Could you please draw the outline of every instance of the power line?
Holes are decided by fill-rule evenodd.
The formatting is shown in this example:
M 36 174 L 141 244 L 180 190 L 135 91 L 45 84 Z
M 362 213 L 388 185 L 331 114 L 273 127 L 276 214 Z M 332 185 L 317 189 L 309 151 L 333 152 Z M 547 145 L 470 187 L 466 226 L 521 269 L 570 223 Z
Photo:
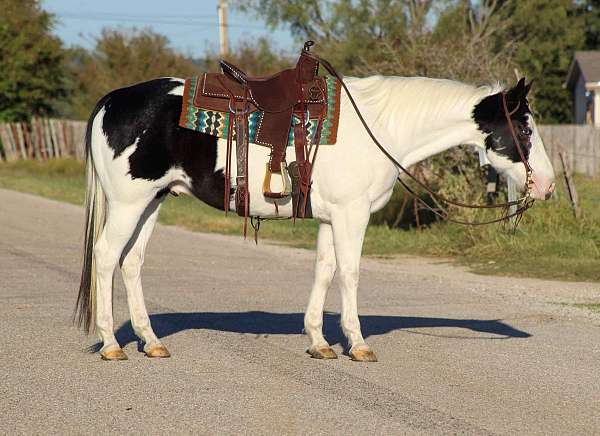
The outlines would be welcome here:
M 75 13 L 67 11 L 62 12 L 60 11 L 54 11 L 53 14 L 60 16 L 75 16 L 116 17 L 118 18 L 123 17 L 146 18 L 159 18 L 190 19 L 207 18 L 213 18 L 214 14 L 136 14 L 103 12 Z
M 200 25 L 219 27 L 219 23 L 214 21 L 203 21 L 196 19 L 192 19 L 186 18 L 185 20 L 153 19 L 128 18 L 124 17 L 108 17 L 104 18 L 95 16 L 89 16 L 73 14 L 68 14 L 70 15 L 59 16 L 59 18 L 71 20 L 99 21 L 104 22 L 120 22 L 146 24 L 152 24 L 175 25 L 182 26 L 197 27 Z M 264 26 L 259 26 L 243 24 L 229 23 L 228 22 L 227 27 L 231 27 L 255 29 L 264 29 Z

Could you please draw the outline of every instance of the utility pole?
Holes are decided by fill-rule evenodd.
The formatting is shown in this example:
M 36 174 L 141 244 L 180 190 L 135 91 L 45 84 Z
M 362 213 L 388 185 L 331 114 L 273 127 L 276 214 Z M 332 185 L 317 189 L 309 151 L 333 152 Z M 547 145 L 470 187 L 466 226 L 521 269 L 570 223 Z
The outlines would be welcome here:
M 220 41 L 220 50 L 221 58 L 227 58 L 229 53 L 228 41 L 227 14 L 227 4 L 226 0 L 219 0 L 218 11 L 219 19 Z

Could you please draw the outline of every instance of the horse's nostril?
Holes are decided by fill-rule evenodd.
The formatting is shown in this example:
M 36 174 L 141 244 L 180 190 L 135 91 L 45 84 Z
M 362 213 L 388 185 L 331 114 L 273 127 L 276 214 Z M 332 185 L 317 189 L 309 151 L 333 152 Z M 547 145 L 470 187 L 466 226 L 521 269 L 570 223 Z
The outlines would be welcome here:
M 548 192 L 545 195 L 545 200 L 549 200 L 552 196 L 553 194 L 553 190 Z

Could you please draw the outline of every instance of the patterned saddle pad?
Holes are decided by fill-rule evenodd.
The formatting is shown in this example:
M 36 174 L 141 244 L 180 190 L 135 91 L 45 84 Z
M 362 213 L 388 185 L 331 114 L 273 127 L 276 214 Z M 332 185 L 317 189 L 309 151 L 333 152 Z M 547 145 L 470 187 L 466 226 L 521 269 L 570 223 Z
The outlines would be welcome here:
M 204 75 L 189 78 L 185 80 L 182 109 L 179 126 L 221 138 L 226 139 L 234 121 L 228 111 L 221 111 L 204 108 L 195 104 L 197 94 L 202 92 Z M 325 80 L 327 93 L 327 108 L 323 123 L 320 141 L 320 145 L 331 145 L 336 143 L 340 109 L 340 99 L 341 85 L 334 76 L 323 76 Z M 249 142 L 254 143 L 264 115 L 263 111 L 255 110 L 249 114 Z M 307 125 L 308 138 L 312 141 L 316 132 L 319 114 L 311 114 L 309 109 L 306 121 Z M 290 127 L 288 137 L 288 146 L 294 146 L 294 129 Z M 294 115 L 291 126 L 300 121 L 298 117 Z M 233 129 L 233 139 L 235 139 L 235 129 Z

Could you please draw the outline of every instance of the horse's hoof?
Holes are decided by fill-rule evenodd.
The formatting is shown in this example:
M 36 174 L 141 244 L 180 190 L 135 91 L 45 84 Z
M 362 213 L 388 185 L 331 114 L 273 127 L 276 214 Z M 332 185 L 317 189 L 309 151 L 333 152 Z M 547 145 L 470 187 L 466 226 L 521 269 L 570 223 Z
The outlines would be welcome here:
M 357 349 L 351 349 L 349 353 L 350 358 L 354 361 L 367 362 L 377 362 L 377 358 L 374 352 L 367 348 Z
M 322 347 L 318 348 L 310 348 L 306 351 L 309 353 L 312 358 L 319 359 L 337 359 L 337 355 L 334 350 L 330 347 Z
M 147 357 L 152 358 L 168 358 L 172 356 L 170 354 L 166 347 L 162 344 L 157 344 L 150 347 L 146 350 L 144 350 L 145 353 Z
M 101 351 L 100 354 L 102 359 L 107 361 L 120 360 L 126 360 L 129 358 L 121 348 L 113 348 L 106 351 Z

